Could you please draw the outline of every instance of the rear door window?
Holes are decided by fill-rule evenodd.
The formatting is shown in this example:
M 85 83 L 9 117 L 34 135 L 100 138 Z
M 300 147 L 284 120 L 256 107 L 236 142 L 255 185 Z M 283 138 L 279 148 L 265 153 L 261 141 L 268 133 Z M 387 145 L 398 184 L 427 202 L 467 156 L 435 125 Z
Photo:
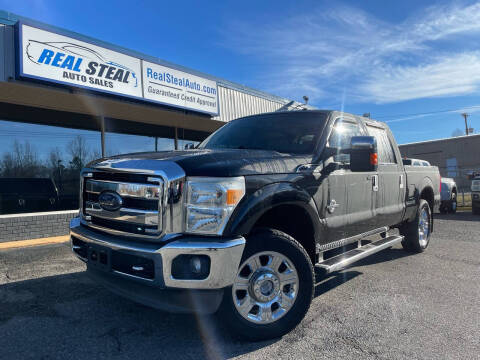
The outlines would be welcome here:
M 374 136 L 376 138 L 378 150 L 378 160 L 380 164 L 395 164 L 397 163 L 394 151 L 386 130 L 382 128 L 368 124 L 367 125 L 367 129 L 370 136 Z

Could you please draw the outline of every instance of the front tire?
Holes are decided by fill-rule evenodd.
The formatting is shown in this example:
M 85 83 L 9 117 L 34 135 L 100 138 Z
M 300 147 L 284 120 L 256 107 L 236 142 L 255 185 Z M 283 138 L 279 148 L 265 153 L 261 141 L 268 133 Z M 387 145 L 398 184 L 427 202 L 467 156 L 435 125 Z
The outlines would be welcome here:
M 404 240 L 402 242 L 402 246 L 406 251 L 419 253 L 424 251 L 428 247 L 433 223 L 432 212 L 427 201 L 421 198 L 415 219 L 402 225 L 400 228 L 400 234 L 404 236 Z
M 314 272 L 311 260 L 304 248 L 294 239 L 281 231 L 270 229 L 261 229 L 247 239 L 247 243 L 234 284 L 225 290 L 224 297 L 219 314 L 222 320 L 237 335 L 245 339 L 256 341 L 280 337 L 295 328 L 305 316 L 312 301 L 314 290 Z
M 456 193 L 454 192 L 452 192 L 450 203 L 449 212 L 455 214 L 457 210 L 457 200 Z

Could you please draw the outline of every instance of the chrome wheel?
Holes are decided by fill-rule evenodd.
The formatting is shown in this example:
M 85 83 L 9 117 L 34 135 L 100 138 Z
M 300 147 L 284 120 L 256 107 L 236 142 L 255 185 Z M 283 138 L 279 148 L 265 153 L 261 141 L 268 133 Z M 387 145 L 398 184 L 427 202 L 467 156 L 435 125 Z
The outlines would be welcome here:
M 275 321 L 282 317 L 292 308 L 297 296 L 299 283 L 297 271 L 292 262 L 285 256 L 277 252 L 267 251 L 255 254 L 242 263 L 237 274 L 235 281 L 232 287 L 233 302 L 239 314 L 247 320 L 259 324 L 267 324 Z
M 421 247 L 426 247 L 428 240 L 430 227 L 429 222 L 429 214 L 428 210 L 424 207 L 421 211 L 420 216 L 418 228 L 419 238 L 419 243 Z

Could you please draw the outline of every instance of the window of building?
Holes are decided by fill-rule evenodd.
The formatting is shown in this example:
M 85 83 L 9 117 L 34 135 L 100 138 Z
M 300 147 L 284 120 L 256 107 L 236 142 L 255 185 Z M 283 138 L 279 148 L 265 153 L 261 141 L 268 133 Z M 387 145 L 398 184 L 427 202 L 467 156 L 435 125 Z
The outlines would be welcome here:
M 122 154 L 144 152 L 174 150 L 174 139 L 158 137 L 117 133 L 106 132 L 105 139 L 106 156 L 110 156 Z
M 201 143 L 199 141 L 187 140 L 179 139 L 178 142 L 178 150 L 182 150 L 185 149 L 188 144 L 193 144 L 194 147 Z
M 0 120 L 0 214 L 39 212 L 78 209 L 79 189 L 79 177 L 80 171 L 88 162 L 101 156 L 100 132 L 24 123 Z
M 98 130 L 85 130 L 51 125 L 35 124 L 0 119 L 0 214 L 7 214 L 69 210 L 76 210 L 79 206 L 80 170 L 91 161 L 102 157 L 101 124 L 94 121 L 86 128 L 94 129 L 98 124 Z M 175 150 L 175 128 L 159 126 L 105 118 L 105 156 L 143 152 Z M 198 144 L 199 142 L 187 138 L 201 138 L 203 134 L 178 129 L 178 149 L 183 149 L 186 143 Z M 55 124 L 75 125 L 70 117 L 64 121 L 57 118 Z M 82 119 L 82 125 L 87 126 L 88 119 Z

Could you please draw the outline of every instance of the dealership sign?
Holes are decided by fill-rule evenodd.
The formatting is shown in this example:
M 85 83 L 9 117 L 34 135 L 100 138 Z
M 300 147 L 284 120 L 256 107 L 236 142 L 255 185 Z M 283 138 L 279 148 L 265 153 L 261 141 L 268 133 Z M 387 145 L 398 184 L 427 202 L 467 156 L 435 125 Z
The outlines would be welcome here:
M 36 28 L 21 23 L 20 49 L 21 53 L 20 66 L 20 76 L 36 78 L 68 84 L 130 96 L 141 97 L 142 93 L 140 78 L 140 60 L 130 56 L 68 37 Z
M 185 108 L 193 109 L 214 114 L 218 114 L 217 87 L 216 82 L 174 69 L 145 61 L 143 61 L 143 77 L 144 97 L 150 100 L 179 106 Z
M 21 22 L 18 26 L 18 76 L 22 78 L 30 78 L 106 92 L 122 96 L 133 97 L 160 103 L 171 106 L 184 108 L 211 114 L 218 114 L 217 82 L 188 73 L 146 61 L 103 47 L 25 24 Z

